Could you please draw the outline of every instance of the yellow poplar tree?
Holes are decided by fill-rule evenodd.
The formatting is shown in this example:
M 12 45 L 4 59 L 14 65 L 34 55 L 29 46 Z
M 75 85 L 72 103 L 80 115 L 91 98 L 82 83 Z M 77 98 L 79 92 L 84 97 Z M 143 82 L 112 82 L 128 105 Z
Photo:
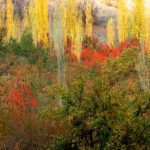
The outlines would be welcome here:
M 77 6 L 77 0 L 68 0 L 67 9 L 67 36 L 71 38 L 72 41 L 74 41 L 76 32 L 76 26 L 78 13 Z
M 150 16 L 148 16 L 146 20 L 146 28 L 145 41 L 145 46 L 149 57 L 150 55 Z
M 2 19 L 0 16 L 0 30 L 3 26 Z
M 20 40 L 22 31 L 21 32 L 22 26 L 21 25 L 22 23 L 19 16 L 15 15 L 13 20 L 14 28 L 14 33 L 13 38 L 19 41 Z
M 48 0 L 42 0 L 42 10 L 43 14 L 42 12 L 43 15 L 42 20 L 43 24 L 42 22 L 43 26 L 42 24 L 42 28 L 43 32 L 42 30 L 43 38 L 43 44 L 47 45 L 49 41 L 49 25 L 48 10 Z
M 0 30 L 3 26 L 4 27 L 5 14 L 5 10 L 4 6 L 3 1 L 0 1 L 1 6 L 0 7 Z
M 82 48 L 83 34 L 83 26 L 82 15 L 79 15 L 76 26 L 76 34 L 74 46 L 73 51 L 74 55 L 75 54 L 78 59 L 78 61 L 80 61 L 81 51 L 82 53 Z
M 92 31 L 93 33 L 92 29 L 93 23 L 92 11 L 92 7 L 90 2 L 88 0 L 86 3 L 86 12 L 85 10 L 86 18 L 86 33 L 87 37 L 91 38 L 92 40 Z
M 67 38 L 69 37 L 71 41 L 71 49 L 73 53 L 77 56 L 78 60 L 80 60 L 80 57 L 82 49 L 83 33 L 83 24 L 82 17 L 81 13 L 78 12 L 78 6 L 77 8 L 78 2 L 77 0 L 68 0 L 67 3 L 67 7 L 65 7 L 64 3 L 62 4 L 63 16 L 62 18 L 64 19 L 64 38 L 65 36 L 64 40 L 66 44 L 67 42 Z
M 114 40 L 115 36 L 114 27 L 114 22 L 113 18 L 111 18 L 108 20 L 107 29 L 107 42 L 110 47 L 114 46 Z
M 12 1 L 13 0 L 8 0 L 7 2 L 7 6 L 6 21 L 7 35 L 7 40 L 8 40 L 12 37 L 14 36 L 14 19 L 13 21 L 14 13 L 14 7 Z
M 66 37 L 66 41 L 68 37 L 69 38 L 71 42 L 71 50 L 73 53 L 77 50 L 75 50 L 76 44 L 76 36 L 77 32 L 78 16 L 78 11 L 77 4 L 77 0 L 68 0 L 66 14 L 67 14 L 66 19 L 66 27 L 67 29 L 66 34 L 67 32 Z
M 63 30 L 64 34 L 63 32 L 64 38 L 64 44 L 66 47 L 67 43 L 67 8 L 66 8 L 64 0 L 61 0 L 61 4 L 60 9 L 62 13 L 61 12 L 62 16 L 61 14 L 62 20 Z
M 125 4 L 125 0 L 119 0 L 118 3 L 118 16 L 117 20 L 118 26 L 118 30 L 119 42 L 121 42 L 127 39 L 129 35 L 129 25 L 128 20 L 129 22 L 128 15 L 128 9 L 126 5 Z
M 35 19 L 36 25 L 36 29 L 37 39 L 37 43 L 43 42 L 41 41 L 43 40 L 42 33 L 42 16 L 43 18 L 42 13 L 43 9 L 42 11 L 42 7 L 41 4 L 42 6 L 42 1 L 40 0 L 36 0 L 35 7 L 35 17 L 36 21 Z
M 28 11 L 29 13 L 29 26 L 31 30 L 33 40 L 35 45 L 37 44 L 37 38 L 36 27 L 36 23 L 35 14 L 36 16 L 35 11 L 35 0 L 30 0 Z
M 133 12 L 133 36 L 138 38 L 143 37 L 145 37 L 145 29 L 146 31 L 145 26 L 145 12 L 144 1 L 142 0 L 135 0 L 135 4 Z
M 29 16 L 27 10 L 27 8 L 24 9 L 23 21 L 22 22 L 23 26 L 23 30 L 25 30 L 25 29 L 29 24 Z
M 32 32 L 33 40 L 35 44 L 35 45 L 40 44 L 42 44 L 47 45 L 49 41 L 49 26 L 48 9 L 48 0 L 30 0 L 29 9 L 29 16 L 27 17 L 29 17 L 28 21 L 29 19 L 29 24 Z

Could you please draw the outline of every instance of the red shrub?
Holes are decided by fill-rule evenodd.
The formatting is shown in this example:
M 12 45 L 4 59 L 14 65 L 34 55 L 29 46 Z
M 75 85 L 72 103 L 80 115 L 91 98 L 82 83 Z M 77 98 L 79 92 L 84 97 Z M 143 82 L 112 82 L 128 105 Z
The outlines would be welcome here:
M 94 52 L 93 57 L 94 60 L 95 58 L 95 61 L 101 62 L 105 60 L 105 56 L 104 53 L 101 52 L 97 53 L 99 52 Z
M 82 50 L 81 57 L 82 61 L 83 60 L 87 59 L 90 60 L 93 54 L 92 50 L 89 48 L 83 48 Z
M 12 111 L 17 117 L 21 115 L 22 112 L 27 113 L 25 112 L 29 112 L 30 109 L 34 109 L 37 108 L 38 104 L 37 105 L 37 100 L 35 98 L 32 94 L 31 90 L 28 86 L 23 84 L 19 81 L 16 81 L 16 82 L 13 89 L 10 92 L 10 94 L 8 98 L 8 104 L 11 112 Z
M 139 42 L 137 38 L 135 38 L 130 40 L 128 39 L 123 42 L 119 43 L 117 47 L 110 48 L 107 44 L 101 44 L 100 47 L 100 52 L 92 50 L 91 48 L 83 48 L 81 55 L 81 59 L 85 67 L 90 67 L 94 65 L 95 63 L 100 62 L 104 62 L 107 56 L 108 57 L 115 58 L 119 56 L 121 53 L 122 52 L 127 48 L 134 47 L 134 46 L 136 47 L 140 47 L 140 46 Z M 69 49 L 69 51 L 67 53 L 68 56 L 71 61 L 76 61 L 77 63 L 77 58 L 71 51 L 71 49 Z
M 101 46 L 101 49 L 102 53 L 103 52 L 105 56 L 109 56 L 110 52 L 111 52 L 111 48 L 106 44 L 101 44 L 100 48 Z
M 109 56 L 114 58 L 120 55 L 120 54 L 122 50 L 119 48 L 115 48 L 110 52 Z
M 37 100 L 33 97 L 30 102 L 30 107 L 33 108 L 37 108 Z
M 105 56 L 102 52 L 92 51 L 92 50 L 88 48 L 84 48 L 82 51 L 81 55 L 81 59 L 84 64 L 84 66 L 89 67 L 93 65 L 98 62 L 101 62 L 105 60 Z

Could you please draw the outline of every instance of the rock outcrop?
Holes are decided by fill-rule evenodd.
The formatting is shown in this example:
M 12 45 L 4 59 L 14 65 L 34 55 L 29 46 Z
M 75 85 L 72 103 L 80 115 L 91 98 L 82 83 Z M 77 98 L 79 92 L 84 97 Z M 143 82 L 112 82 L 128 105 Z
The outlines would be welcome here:
M 105 4 L 104 5 L 104 0 L 90 0 L 92 4 L 92 12 L 94 23 L 94 28 L 93 26 L 94 31 L 94 35 L 99 38 L 101 42 L 105 42 L 106 40 L 106 26 L 109 18 L 114 18 L 115 21 L 117 17 L 117 15 L 116 0 L 109 0 L 109 3 Z M 23 16 L 23 9 L 26 9 L 28 5 L 30 0 L 13 0 L 15 7 L 15 12 L 17 12 L 21 15 L 19 16 Z M 61 1 L 59 0 L 50 0 L 49 3 L 49 10 L 52 11 L 53 11 L 53 9 L 54 5 L 58 5 L 56 3 L 56 1 Z M 85 6 L 86 0 L 79 0 L 79 4 L 80 8 L 84 11 L 85 10 Z

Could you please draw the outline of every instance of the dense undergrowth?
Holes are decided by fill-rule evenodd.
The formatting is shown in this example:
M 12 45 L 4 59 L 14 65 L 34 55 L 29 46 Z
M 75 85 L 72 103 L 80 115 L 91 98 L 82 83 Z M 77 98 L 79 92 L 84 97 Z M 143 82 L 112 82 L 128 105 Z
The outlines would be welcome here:
M 25 31 L 19 43 L 13 39 L 8 42 L 3 41 L 4 32 L 1 32 L 0 37 L 0 149 L 29 150 L 86 150 L 90 149 L 95 150 L 146 150 L 150 149 L 150 93 L 143 90 L 139 81 L 138 64 L 138 54 L 140 47 L 137 39 L 125 41 L 114 48 L 110 48 L 106 45 L 100 45 L 95 41 L 87 42 L 86 38 L 83 43 L 84 47 L 82 53 L 80 62 L 76 63 L 76 58 L 67 49 L 65 58 L 66 62 L 66 66 L 65 70 L 66 78 L 65 86 L 58 85 L 57 80 L 57 60 L 55 52 L 52 47 L 44 48 L 39 46 L 35 48 L 31 34 Z M 63 102 L 62 108 L 57 104 L 60 98 Z

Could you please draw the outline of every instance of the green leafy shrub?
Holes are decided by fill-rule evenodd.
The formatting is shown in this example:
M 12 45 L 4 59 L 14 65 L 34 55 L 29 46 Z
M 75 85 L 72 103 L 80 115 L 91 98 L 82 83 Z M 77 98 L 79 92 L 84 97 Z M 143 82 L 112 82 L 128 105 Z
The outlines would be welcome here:
M 29 57 L 31 55 L 33 54 L 31 53 L 35 53 L 35 47 L 33 42 L 32 35 L 28 28 L 26 28 L 25 31 L 24 31 L 22 36 L 20 40 L 20 50 L 17 52 L 16 50 L 15 53 L 22 56 Z
M 21 36 L 20 42 L 16 41 L 16 40 L 11 38 L 7 44 L 6 42 L 6 49 L 7 49 L 12 52 L 16 55 L 25 57 L 29 57 L 35 50 L 35 48 L 33 42 L 32 36 L 30 32 L 26 29 L 23 33 L 22 38 Z
M 0 29 L 0 50 L 1 52 L 4 48 L 4 38 L 6 34 L 5 28 L 1 28 L 3 29 Z
M 16 40 L 11 38 L 7 44 L 6 42 L 6 46 L 5 49 L 11 53 L 17 54 L 18 56 L 20 49 L 20 45 Z

